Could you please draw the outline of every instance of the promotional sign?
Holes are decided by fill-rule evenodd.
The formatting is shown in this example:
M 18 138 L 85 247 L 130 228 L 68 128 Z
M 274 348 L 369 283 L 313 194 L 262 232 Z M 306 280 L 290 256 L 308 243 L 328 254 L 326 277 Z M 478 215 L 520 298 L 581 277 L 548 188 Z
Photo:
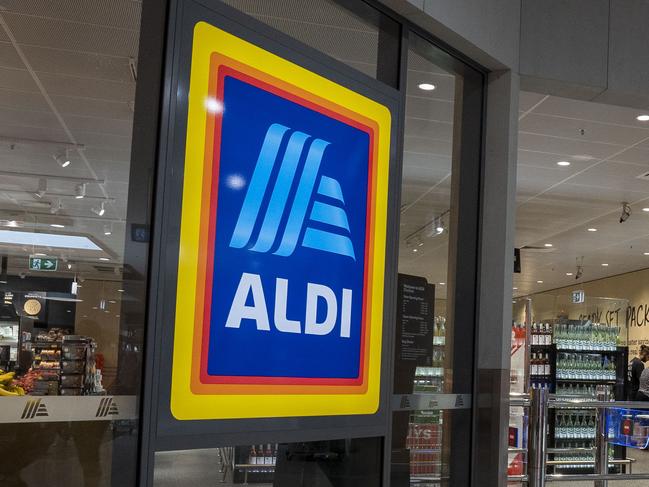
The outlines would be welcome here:
M 391 117 L 385 106 L 202 21 L 194 27 L 189 93 L 171 391 L 171 413 L 178 420 L 373 414 L 379 407 L 389 148 Z

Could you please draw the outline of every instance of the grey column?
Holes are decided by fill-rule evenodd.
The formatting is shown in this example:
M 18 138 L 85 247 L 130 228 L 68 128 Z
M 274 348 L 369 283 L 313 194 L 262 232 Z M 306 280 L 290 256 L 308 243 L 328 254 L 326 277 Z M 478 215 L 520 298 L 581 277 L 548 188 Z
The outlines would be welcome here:
M 516 167 L 519 87 L 517 74 L 507 71 L 491 73 L 488 78 L 483 177 L 482 212 L 481 216 L 479 277 L 475 383 L 474 388 L 474 417 L 472 486 L 506 486 L 509 412 L 509 384 L 510 362 L 515 215 Z

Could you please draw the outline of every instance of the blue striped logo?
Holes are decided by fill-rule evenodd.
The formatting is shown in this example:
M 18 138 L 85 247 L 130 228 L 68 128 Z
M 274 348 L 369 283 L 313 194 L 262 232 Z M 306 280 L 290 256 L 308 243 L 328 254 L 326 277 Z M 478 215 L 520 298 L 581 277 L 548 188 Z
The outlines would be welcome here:
M 297 247 L 303 227 L 305 228 L 301 246 L 350 257 L 356 260 L 350 236 L 350 230 L 341 187 L 337 180 L 319 173 L 323 155 L 330 142 L 309 135 L 299 131 L 290 132 L 288 127 L 278 124 L 272 124 L 267 131 L 229 245 L 233 248 L 247 248 L 251 251 L 262 253 L 272 252 L 275 256 L 291 256 Z M 280 156 L 280 147 L 287 140 L 275 181 L 271 185 L 271 176 Z M 262 213 L 264 213 L 258 236 L 253 244 L 253 231 Z M 305 161 L 301 175 L 296 179 L 300 160 L 306 150 Z M 310 221 L 326 225 L 331 230 L 324 230 L 309 225 Z M 293 184 L 297 184 L 292 202 L 288 204 Z M 263 205 L 267 191 L 272 191 L 268 203 Z M 307 219 L 307 212 L 312 201 L 311 210 Z M 279 226 L 286 221 L 282 232 Z M 288 218 L 283 217 L 288 210 Z

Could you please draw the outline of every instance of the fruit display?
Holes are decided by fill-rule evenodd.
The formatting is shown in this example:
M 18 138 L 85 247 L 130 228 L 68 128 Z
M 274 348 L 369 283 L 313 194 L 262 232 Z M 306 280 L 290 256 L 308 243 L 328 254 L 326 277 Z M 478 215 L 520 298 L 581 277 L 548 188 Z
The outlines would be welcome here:
M 15 372 L 8 372 L 0 371 L 0 396 L 20 396 L 25 395 L 25 390 L 20 386 L 15 384 L 14 378 L 15 376 Z
M 26 394 L 31 394 L 35 386 L 35 382 L 41 378 L 41 374 L 37 371 L 31 368 L 30 368 L 27 373 L 15 380 L 14 381 L 18 386 L 22 387 Z
M 7 372 L 0 369 L 0 397 L 7 396 L 18 396 L 27 394 L 33 396 L 55 396 L 59 395 L 74 396 L 103 394 L 104 390 L 101 381 L 101 371 L 97 370 L 95 356 L 97 345 L 93 338 L 79 335 L 66 334 L 54 329 L 47 333 L 39 333 L 36 340 L 30 340 L 25 350 L 31 352 L 31 367 L 25 372 L 19 366 L 15 368 L 16 372 Z

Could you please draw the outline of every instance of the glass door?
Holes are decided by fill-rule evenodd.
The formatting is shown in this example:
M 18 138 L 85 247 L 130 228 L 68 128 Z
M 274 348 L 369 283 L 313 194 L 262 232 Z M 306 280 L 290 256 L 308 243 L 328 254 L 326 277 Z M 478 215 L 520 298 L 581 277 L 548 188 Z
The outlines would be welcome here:
M 417 35 L 410 35 L 407 59 L 407 82 L 405 90 L 405 121 L 400 211 L 397 299 L 395 333 L 391 486 L 398 487 L 416 485 L 468 485 L 473 352 L 475 289 L 474 274 L 476 262 L 477 206 L 480 132 L 471 126 L 480 116 L 480 76 L 449 61 L 447 55 Z

